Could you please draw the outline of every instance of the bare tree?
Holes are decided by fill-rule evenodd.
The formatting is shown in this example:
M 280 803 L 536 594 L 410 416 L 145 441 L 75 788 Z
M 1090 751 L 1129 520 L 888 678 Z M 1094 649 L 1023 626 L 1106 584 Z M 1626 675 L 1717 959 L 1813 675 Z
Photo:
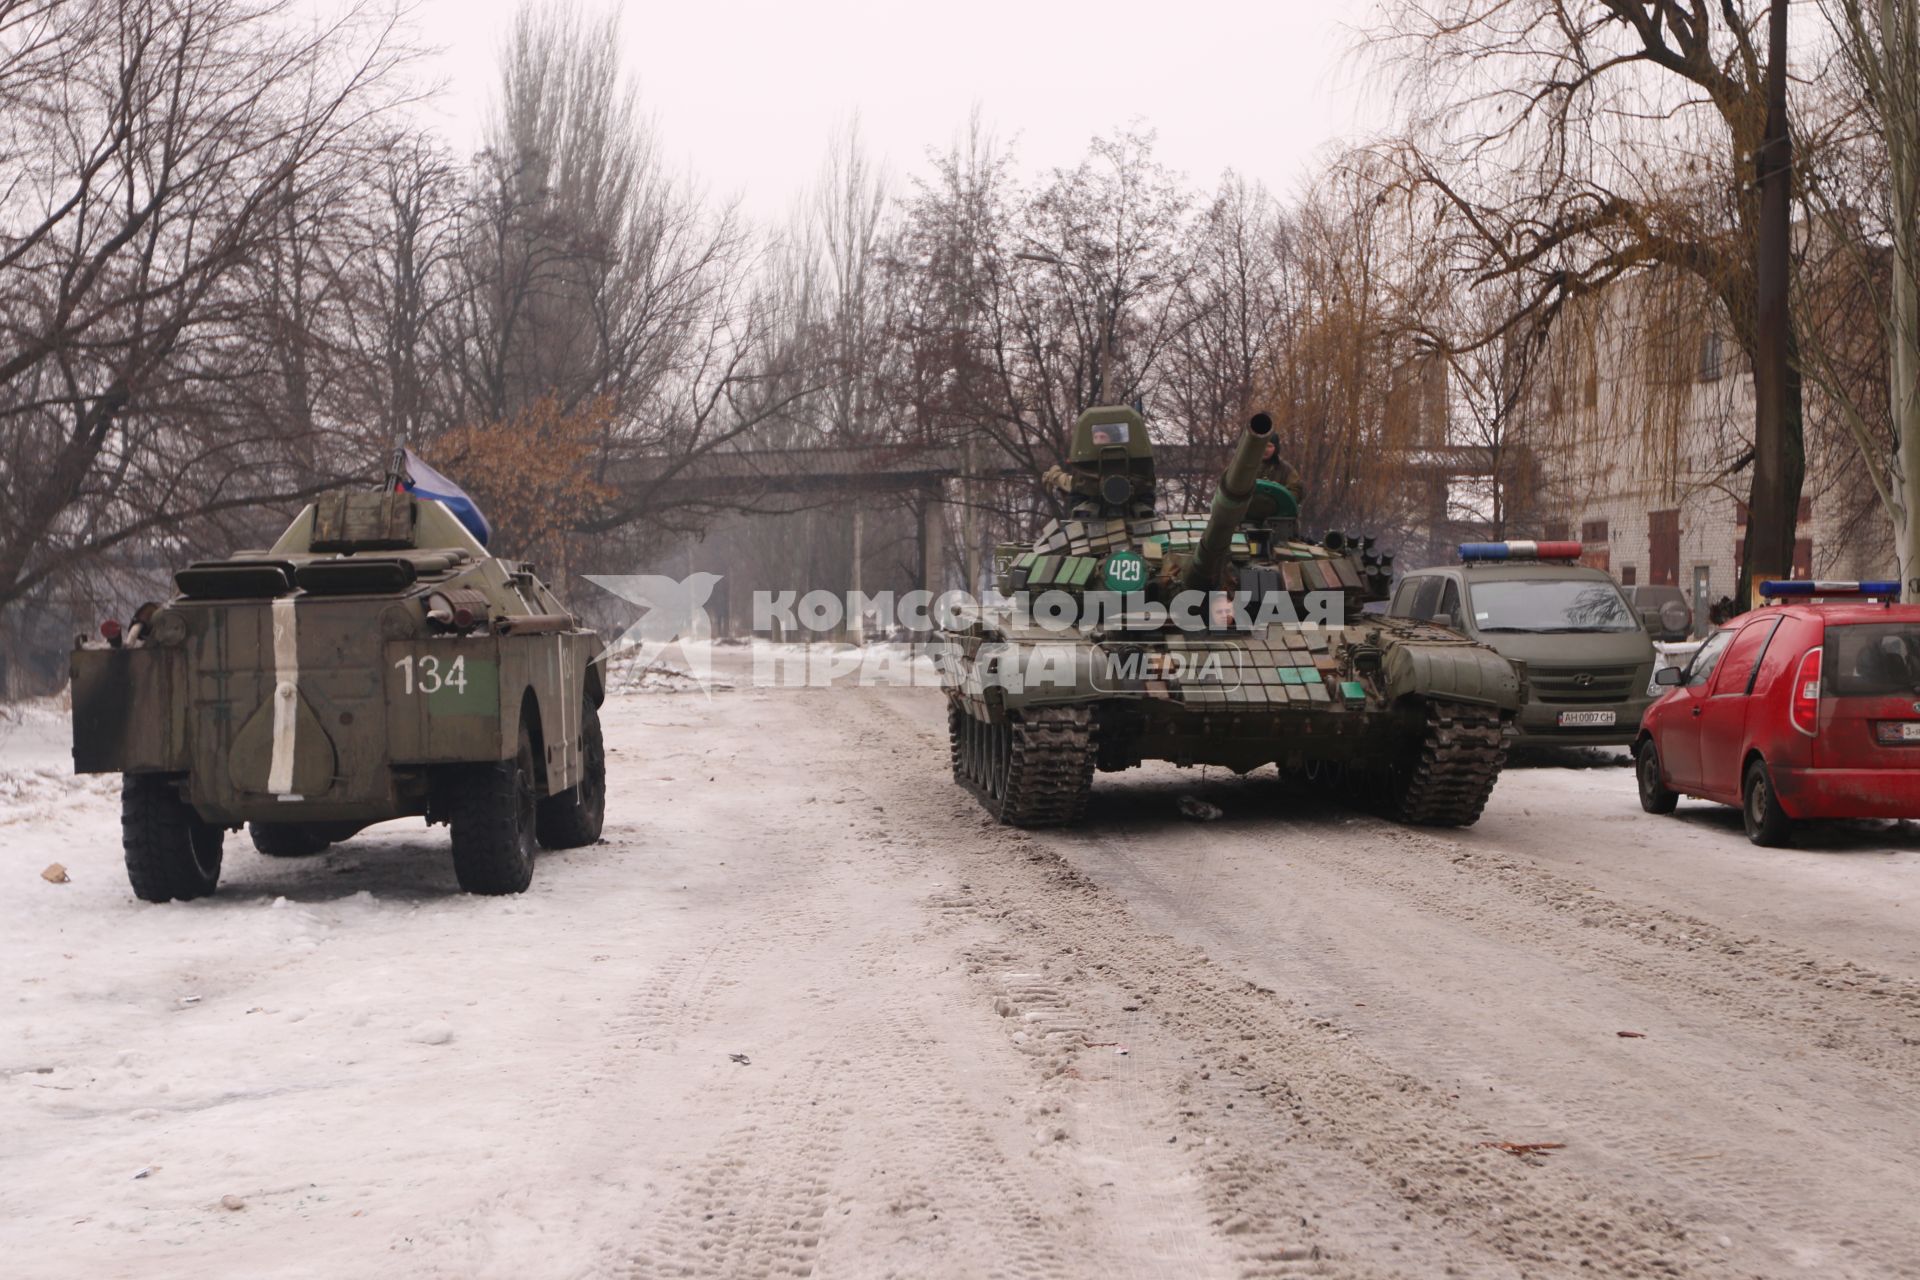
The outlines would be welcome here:
M 1210 446 L 1223 447 L 1253 409 L 1263 381 L 1287 333 L 1287 283 L 1293 231 L 1290 219 L 1266 190 L 1229 173 L 1191 232 L 1187 252 L 1193 268 L 1180 282 L 1176 304 L 1182 316 L 1174 331 L 1159 386 L 1157 423 L 1172 437 L 1211 453 Z M 1210 460 L 1188 480 L 1211 484 Z
M 1260 400 L 1271 407 L 1280 449 L 1302 475 L 1303 504 L 1320 527 L 1367 531 L 1419 556 L 1427 549 L 1410 545 L 1414 535 L 1444 513 L 1444 505 L 1410 482 L 1408 467 L 1418 449 L 1446 443 L 1445 370 L 1430 323 L 1445 285 L 1434 248 L 1412 225 L 1413 202 L 1385 188 L 1369 157 L 1357 155 L 1325 177 L 1290 214 L 1280 256 L 1283 313 L 1260 388 Z
M 0 442 L 0 488 L 17 497 L 0 508 L 0 609 L 108 551 L 186 538 L 256 504 L 316 485 L 310 457 L 286 420 L 256 416 L 255 381 L 266 367 L 256 337 L 273 308 L 262 306 L 249 266 L 278 252 L 376 111 L 393 104 L 397 52 L 388 24 L 357 10 L 321 27 L 296 28 L 280 4 L 233 0 L 13 0 L 0 4 Z
M 1519 305 L 1497 331 L 1546 323 L 1571 300 L 1654 268 L 1687 272 L 1711 292 L 1748 359 L 1760 359 L 1759 235 L 1761 198 L 1755 177 L 1769 121 L 1762 6 L 1742 0 L 1595 0 L 1461 0 L 1439 8 L 1392 0 L 1376 39 L 1402 61 L 1410 137 L 1395 150 L 1411 185 L 1437 194 L 1452 210 L 1461 264 L 1478 281 L 1522 280 Z M 1785 570 L 1804 476 L 1803 414 L 1796 335 L 1789 333 L 1781 375 L 1780 456 L 1755 466 L 1751 447 L 1738 463 L 1751 467 L 1751 554 L 1768 570 Z
M 1904 598 L 1920 600 L 1920 15 L 1912 4 L 1883 0 L 1822 0 L 1822 9 L 1838 41 L 1849 77 L 1873 127 L 1862 163 L 1852 170 L 1817 175 L 1808 185 L 1828 241 L 1842 253 L 1855 286 L 1843 294 L 1865 305 L 1846 308 L 1840 323 L 1825 326 L 1808 362 L 1813 376 L 1829 394 L 1859 446 L 1876 493 L 1891 519 Z M 1870 309 L 1881 317 L 1881 342 L 1868 344 L 1884 354 L 1885 415 L 1860 392 L 1877 379 L 1859 377 L 1860 311 Z
M 1451 418 L 1449 444 L 1466 446 L 1484 459 L 1485 477 L 1470 519 L 1483 525 L 1479 533 L 1494 540 L 1506 539 L 1515 523 L 1538 519 L 1538 476 L 1531 456 L 1538 441 L 1537 420 L 1543 403 L 1541 376 L 1548 361 L 1547 335 L 1535 330 L 1505 330 L 1492 342 L 1473 341 L 1478 335 L 1499 329 L 1518 301 L 1510 295 L 1518 284 L 1510 279 L 1500 288 L 1464 291 L 1444 318 L 1449 331 L 1469 339 L 1461 344 L 1444 343 L 1438 348 L 1449 374 Z

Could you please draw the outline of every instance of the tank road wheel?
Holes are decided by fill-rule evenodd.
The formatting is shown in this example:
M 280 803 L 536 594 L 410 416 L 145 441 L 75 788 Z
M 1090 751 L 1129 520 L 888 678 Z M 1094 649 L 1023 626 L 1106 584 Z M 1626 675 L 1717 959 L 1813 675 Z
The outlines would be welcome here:
M 202 820 L 182 797 L 175 781 L 161 775 L 123 774 L 122 803 L 123 848 L 129 879 L 136 896 L 148 903 L 195 899 L 213 894 L 217 886 L 222 862 L 224 829 Z
M 1478 820 L 1504 763 L 1506 751 L 1502 727 L 1496 710 L 1440 701 L 1428 702 L 1423 737 L 1390 771 L 1389 815 L 1406 823 L 1439 826 L 1467 826 Z
M 950 764 L 953 780 L 958 784 L 965 785 L 968 778 L 968 755 L 971 718 L 957 701 L 949 700 L 948 709 Z
M 316 855 L 329 847 L 332 841 L 311 825 L 295 823 L 267 823 L 253 822 L 248 824 L 248 831 L 255 849 L 265 856 L 286 858 Z
M 496 895 L 523 892 L 530 883 L 536 849 L 536 772 L 530 738 L 523 725 L 516 756 L 503 762 L 462 768 L 452 783 L 449 810 L 454 865 L 459 886 L 468 893 Z
M 1053 707 L 1013 713 L 997 725 L 969 715 L 962 704 L 952 703 L 949 711 L 950 749 L 956 780 L 969 789 L 993 817 L 1012 826 L 1033 827 L 1075 824 L 1084 817 L 1091 790 L 1096 757 L 1091 710 L 1086 707 Z
M 536 820 L 536 833 L 539 844 L 546 849 L 564 849 L 590 845 L 599 839 L 603 828 L 605 805 L 605 752 L 597 710 L 589 701 L 583 707 L 581 725 L 582 779 L 576 786 L 538 801 Z

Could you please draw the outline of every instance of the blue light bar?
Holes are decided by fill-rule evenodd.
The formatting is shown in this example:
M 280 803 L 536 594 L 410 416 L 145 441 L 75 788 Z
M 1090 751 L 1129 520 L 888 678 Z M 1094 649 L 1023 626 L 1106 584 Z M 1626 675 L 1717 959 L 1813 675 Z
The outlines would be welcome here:
M 1769 580 L 1764 580 L 1758 585 L 1762 598 L 1874 598 L 1897 597 L 1900 593 L 1900 584 L 1895 581 L 1876 580 L 1872 581 Z
M 1459 545 L 1458 550 L 1462 562 L 1524 560 L 1577 560 L 1584 550 L 1580 542 L 1567 540 L 1547 541 L 1520 540 L 1516 541 L 1467 543 Z

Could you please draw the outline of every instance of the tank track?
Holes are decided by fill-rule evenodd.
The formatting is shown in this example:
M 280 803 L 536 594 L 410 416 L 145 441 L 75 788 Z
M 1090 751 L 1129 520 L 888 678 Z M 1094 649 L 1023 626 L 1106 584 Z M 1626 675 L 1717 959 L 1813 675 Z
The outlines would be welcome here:
M 955 781 L 969 790 L 995 819 L 1012 826 L 1033 827 L 1072 825 L 1084 819 L 1092 786 L 1096 756 L 1094 725 L 1090 707 L 1058 707 L 1029 709 L 994 725 L 974 717 L 958 701 L 949 703 L 950 757 Z
M 1390 796 L 1390 816 L 1406 823 L 1436 826 L 1467 826 L 1478 820 L 1506 759 L 1506 745 L 1499 716 L 1495 709 L 1441 701 L 1427 703 L 1425 733 L 1417 751 L 1396 771 Z

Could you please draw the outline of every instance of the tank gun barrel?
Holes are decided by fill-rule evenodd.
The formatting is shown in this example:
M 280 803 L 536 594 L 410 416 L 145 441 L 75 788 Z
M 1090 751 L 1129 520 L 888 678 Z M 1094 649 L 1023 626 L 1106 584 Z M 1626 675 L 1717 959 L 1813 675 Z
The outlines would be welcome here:
M 1244 518 L 1255 493 L 1255 485 L 1266 445 L 1272 438 L 1272 420 L 1266 413 L 1255 413 L 1246 427 L 1213 495 L 1208 519 L 1185 575 L 1185 586 L 1191 589 L 1204 589 L 1214 584 L 1229 555 L 1235 530 Z

